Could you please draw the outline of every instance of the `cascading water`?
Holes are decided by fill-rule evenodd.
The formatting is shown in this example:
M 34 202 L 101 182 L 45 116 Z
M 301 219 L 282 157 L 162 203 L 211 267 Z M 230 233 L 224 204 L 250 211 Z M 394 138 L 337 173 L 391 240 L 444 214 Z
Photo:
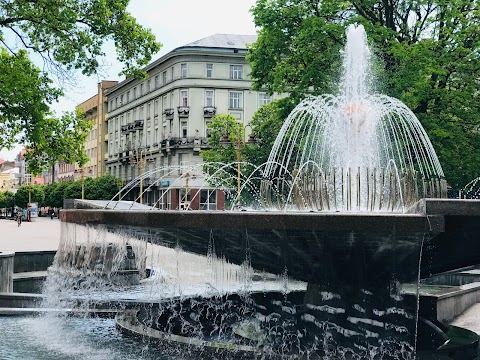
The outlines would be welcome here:
M 307 98 L 298 105 L 287 118 L 274 144 L 264 171 L 261 191 L 263 206 L 268 208 L 347 211 L 404 211 L 421 197 L 446 197 L 446 183 L 442 169 L 431 143 L 417 118 L 402 102 L 389 96 L 372 94 L 370 82 L 372 78 L 369 72 L 370 54 L 364 29 L 361 25 L 348 27 L 344 61 L 343 90 L 339 96 L 327 95 Z

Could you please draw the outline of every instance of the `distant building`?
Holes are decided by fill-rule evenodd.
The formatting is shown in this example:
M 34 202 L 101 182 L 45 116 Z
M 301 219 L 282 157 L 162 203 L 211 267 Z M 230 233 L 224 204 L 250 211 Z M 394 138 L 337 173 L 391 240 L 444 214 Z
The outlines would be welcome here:
M 69 180 L 73 174 L 73 178 L 80 178 L 82 170 L 85 176 L 90 176 L 95 177 L 105 175 L 105 164 L 107 148 L 107 131 L 105 123 L 106 106 L 106 100 L 104 94 L 107 89 L 117 84 L 117 81 L 102 80 L 98 85 L 97 94 L 77 106 L 77 109 L 83 110 L 87 120 L 91 120 L 94 124 L 92 129 L 89 134 L 85 143 L 85 150 L 89 160 L 82 169 L 78 169 L 78 166 L 73 168 L 71 164 L 59 164 L 59 171 L 58 178 L 63 179 L 68 178 Z
M 18 173 L 19 169 L 15 167 L 15 163 L 13 162 L 4 161 L 3 159 L 0 159 L 0 192 L 7 192 L 5 191 L 15 192 L 18 186 L 18 182 L 16 174 Z
M 208 125 L 215 114 L 232 114 L 243 126 L 247 125 L 258 108 L 280 95 L 269 96 L 266 92 L 259 92 L 251 90 L 250 68 L 245 58 L 248 44 L 256 41 L 256 36 L 216 34 L 175 49 L 150 64 L 145 69 L 149 78 L 140 80 L 129 78 L 110 88 L 106 92 L 108 103 L 108 149 L 106 160 L 106 172 L 128 182 L 140 174 L 139 160 L 141 159 L 143 173 L 159 166 L 193 165 L 201 163 L 200 150 L 207 149 Z M 180 170 L 172 174 L 157 173 L 146 179 L 144 186 L 153 185 L 144 196 L 144 202 L 161 208 L 174 209 L 185 207 L 208 209 L 223 208 L 223 192 L 218 192 L 201 180 L 201 174 L 183 174 Z M 198 203 L 189 204 L 189 199 L 203 185 L 202 193 L 193 200 L 198 199 Z M 137 189 L 133 198 L 137 197 L 139 193 Z

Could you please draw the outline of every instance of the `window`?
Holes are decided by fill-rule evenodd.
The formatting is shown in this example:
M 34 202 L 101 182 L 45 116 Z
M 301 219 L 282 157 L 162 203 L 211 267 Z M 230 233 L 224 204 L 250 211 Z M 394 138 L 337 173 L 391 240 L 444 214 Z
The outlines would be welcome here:
M 205 106 L 209 106 L 210 107 L 215 106 L 213 105 L 213 101 L 214 91 L 212 90 L 206 90 L 205 95 Z
M 173 82 L 174 76 L 174 68 L 172 65 L 171 70 L 171 79 Z
M 110 106 L 109 110 L 112 111 L 113 109 L 113 100 L 110 101 Z
M 151 87 L 151 79 L 148 79 L 147 82 L 147 92 L 150 92 L 152 90 Z
M 182 63 L 181 66 L 181 76 L 182 78 L 186 78 L 187 76 L 187 65 L 186 63 Z
M 242 92 L 231 91 L 229 94 L 229 108 L 232 109 L 241 109 L 242 107 Z
M 124 105 L 123 104 L 124 97 L 123 94 L 120 96 L 120 106 Z
M 158 100 L 155 100 L 154 103 L 154 115 L 155 117 L 158 116 L 158 108 L 159 104 Z
M 144 94 L 144 88 L 143 84 L 144 83 L 140 84 L 140 92 L 139 96 L 143 96 Z
M 163 99 L 163 110 L 167 109 L 167 96 L 164 96 Z
M 139 118 L 137 119 L 142 120 L 144 119 L 144 106 L 141 106 L 139 110 Z
M 180 93 L 180 106 L 188 106 L 188 91 L 186 90 L 181 90 Z
M 211 131 L 212 129 L 210 127 L 211 122 L 210 120 L 205 122 L 205 136 L 208 138 L 212 137 L 211 136 Z
M 216 191 L 217 190 L 214 189 L 210 190 L 201 190 L 200 193 L 200 209 L 203 210 L 216 210 L 217 208 L 217 200 Z
M 128 104 L 130 101 L 130 91 L 127 91 L 126 96 L 126 100 Z
M 118 97 L 116 97 L 115 100 L 115 107 L 118 108 Z
M 133 92 L 133 99 L 135 100 L 137 97 L 137 89 L 138 88 L 134 87 Z
M 187 138 L 187 134 L 188 130 L 187 121 L 182 121 L 181 124 L 181 137 L 183 138 Z
M 150 119 L 151 113 L 151 103 L 150 101 L 147 105 L 147 111 L 146 118 L 149 119 Z
M 242 79 L 243 68 L 242 65 L 230 65 L 230 79 Z
M 206 77 L 208 78 L 212 78 L 213 76 L 213 64 L 209 63 L 207 63 L 206 66 Z
M 164 86 L 167 82 L 167 73 L 165 70 L 162 74 L 162 82 Z
M 261 107 L 263 105 L 270 103 L 272 101 L 272 97 L 264 93 L 260 93 L 258 94 L 259 100 L 259 107 Z
M 159 75 L 156 75 L 155 78 L 155 88 L 161 87 L 160 86 L 160 79 Z

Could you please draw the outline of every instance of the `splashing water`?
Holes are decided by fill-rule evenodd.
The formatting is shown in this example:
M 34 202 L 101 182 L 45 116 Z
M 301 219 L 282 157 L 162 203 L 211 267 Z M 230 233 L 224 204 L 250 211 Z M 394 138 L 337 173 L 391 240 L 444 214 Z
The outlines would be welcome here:
M 287 118 L 275 141 L 264 172 L 261 192 L 264 206 L 291 209 L 349 211 L 404 211 L 421 197 L 446 197 L 446 183 L 442 169 L 431 143 L 417 118 L 402 102 L 389 96 L 372 94 L 370 88 L 370 54 L 364 29 L 361 25 L 357 27 L 349 26 L 347 33 L 347 44 L 345 49 L 343 85 L 341 95 L 325 95 L 307 98 L 298 105 Z

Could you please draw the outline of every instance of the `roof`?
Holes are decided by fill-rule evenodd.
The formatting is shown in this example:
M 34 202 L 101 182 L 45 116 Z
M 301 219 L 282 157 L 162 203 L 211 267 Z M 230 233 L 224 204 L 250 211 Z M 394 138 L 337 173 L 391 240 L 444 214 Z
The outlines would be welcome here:
M 216 34 L 209 36 L 182 46 L 180 48 L 189 47 L 199 47 L 220 48 L 247 49 L 246 44 L 254 43 L 257 39 L 257 35 L 247 35 L 225 34 Z
M 144 71 L 148 71 L 162 63 L 172 56 L 173 56 L 177 53 L 181 54 L 183 51 L 187 51 L 190 49 L 199 49 L 195 51 L 205 51 L 205 49 L 222 49 L 243 50 L 247 50 L 247 44 L 251 44 L 257 41 L 257 35 L 220 34 L 216 34 L 197 40 L 185 45 L 178 47 L 149 64 L 143 68 Z M 135 79 L 132 77 L 128 77 L 117 84 L 105 90 L 105 94 L 108 95 L 127 84 Z

